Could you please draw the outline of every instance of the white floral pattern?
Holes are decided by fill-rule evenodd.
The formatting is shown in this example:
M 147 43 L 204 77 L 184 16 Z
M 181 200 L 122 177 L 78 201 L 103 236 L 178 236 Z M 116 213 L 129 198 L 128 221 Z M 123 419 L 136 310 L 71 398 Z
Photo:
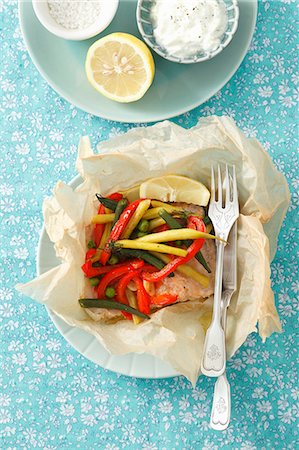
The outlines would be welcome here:
M 0 132 L 1 162 L 0 182 L 1 258 L 0 318 L 1 322 L 1 369 L 0 418 L 1 449 L 59 449 L 144 450 L 295 449 L 298 436 L 295 429 L 298 397 L 296 362 L 296 312 L 299 287 L 297 276 L 296 214 L 298 210 L 298 80 L 296 57 L 298 1 L 294 0 L 260 1 L 257 27 L 250 50 L 240 68 L 228 84 L 204 105 L 173 120 L 182 126 L 191 127 L 200 115 L 225 114 L 232 116 L 247 135 L 257 137 L 267 149 L 277 166 L 286 176 L 292 193 L 291 205 L 281 232 L 277 255 L 272 265 L 272 280 L 284 333 L 272 336 L 264 345 L 256 335 L 251 335 L 227 366 L 232 393 L 232 420 L 229 429 L 222 433 L 213 432 L 208 426 L 214 380 L 201 377 L 195 390 L 183 377 L 159 380 L 144 380 L 120 376 L 96 366 L 75 352 L 58 333 L 43 307 L 17 294 L 12 286 L 34 277 L 36 249 L 42 224 L 41 204 L 57 180 L 70 181 L 75 174 L 76 149 L 80 135 L 90 135 L 94 146 L 99 141 L 124 132 L 133 126 L 99 119 L 79 110 L 59 97 L 40 76 L 30 59 L 21 36 L 18 21 L 16 0 L 4 0 L 0 5 L 2 26 L 0 31 L 2 47 L 0 75 L 2 124 Z

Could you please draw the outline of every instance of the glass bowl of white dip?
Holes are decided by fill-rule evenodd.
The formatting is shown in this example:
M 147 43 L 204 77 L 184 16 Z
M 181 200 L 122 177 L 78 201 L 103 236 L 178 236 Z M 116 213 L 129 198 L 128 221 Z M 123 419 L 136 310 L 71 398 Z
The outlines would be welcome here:
M 138 0 L 136 13 L 138 28 L 145 42 L 158 54 L 164 58 L 171 61 L 185 64 L 196 63 L 208 60 L 219 54 L 231 41 L 238 27 L 239 13 L 238 0 Z

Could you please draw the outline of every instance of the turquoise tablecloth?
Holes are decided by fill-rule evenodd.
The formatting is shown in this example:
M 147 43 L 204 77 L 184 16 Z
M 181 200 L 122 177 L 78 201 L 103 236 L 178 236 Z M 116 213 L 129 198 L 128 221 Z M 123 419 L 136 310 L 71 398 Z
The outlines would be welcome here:
M 194 125 L 200 115 L 227 114 L 234 118 L 247 135 L 257 137 L 265 146 L 278 168 L 286 175 L 292 194 L 291 206 L 281 232 L 278 251 L 272 266 L 272 280 L 284 332 L 273 336 L 263 345 L 257 334 L 250 336 L 228 365 L 228 374 L 232 388 L 232 423 L 226 432 L 214 432 L 208 427 L 213 381 L 202 377 L 194 390 L 183 377 L 158 380 L 143 380 L 120 376 L 96 366 L 75 352 L 58 333 L 43 307 L 17 294 L 13 287 L 17 281 L 24 281 L 34 277 L 37 244 L 42 224 L 41 204 L 58 178 L 68 182 L 75 174 L 74 162 L 79 135 L 90 134 L 93 144 L 125 131 L 133 125 L 115 123 L 90 116 L 61 99 L 40 76 L 30 59 L 22 40 L 18 23 L 16 1 L 5 1 L 0 4 L 2 11 L 1 40 L 2 44 L 0 85 L 2 90 L 0 143 L 1 149 L 0 211 L 1 219 L 1 275 L 0 306 L 1 328 L 1 391 L 0 396 L 1 448 L 6 449 L 140 449 L 146 450 L 195 449 L 296 449 L 296 401 L 299 395 L 296 380 L 296 295 L 299 289 L 296 271 L 296 207 L 298 203 L 298 162 L 296 157 L 297 127 L 298 76 L 296 63 L 297 1 L 260 1 L 257 27 L 250 50 L 238 72 L 226 86 L 206 104 L 173 120 L 186 127 Z

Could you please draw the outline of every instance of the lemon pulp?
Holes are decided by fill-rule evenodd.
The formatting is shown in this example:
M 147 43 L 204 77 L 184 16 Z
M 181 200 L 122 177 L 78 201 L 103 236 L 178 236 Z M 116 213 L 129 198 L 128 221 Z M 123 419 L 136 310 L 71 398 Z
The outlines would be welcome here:
M 134 36 L 126 33 L 113 33 L 98 40 L 89 48 L 86 59 L 85 67 L 87 78 L 94 88 L 103 95 L 113 100 L 120 102 L 132 102 L 141 98 L 149 88 L 153 81 L 155 70 L 154 61 L 151 53 L 147 46 L 140 40 Z
M 191 203 L 202 206 L 206 206 L 208 204 L 210 197 L 210 192 L 203 184 L 198 181 L 179 175 L 168 175 L 150 179 L 144 182 L 140 186 L 140 198 L 150 198 L 160 200 L 164 202 L 182 202 Z

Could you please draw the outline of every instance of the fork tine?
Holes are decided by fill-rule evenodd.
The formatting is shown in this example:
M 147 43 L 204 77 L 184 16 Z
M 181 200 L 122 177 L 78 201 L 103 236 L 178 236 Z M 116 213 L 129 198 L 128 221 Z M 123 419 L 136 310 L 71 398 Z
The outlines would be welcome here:
M 233 196 L 232 201 L 233 203 L 237 203 L 238 201 L 238 196 L 237 185 L 236 172 L 235 165 L 233 165 Z
M 230 193 L 230 182 L 228 166 L 226 163 L 225 176 L 225 189 L 226 193 L 225 206 L 227 206 L 229 204 L 231 196 Z
M 222 185 L 221 172 L 219 164 L 218 166 L 218 203 L 220 203 L 221 208 L 222 206 Z
M 211 166 L 211 201 L 214 202 L 215 200 L 215 183 L 214 168 L 215 167 Z

